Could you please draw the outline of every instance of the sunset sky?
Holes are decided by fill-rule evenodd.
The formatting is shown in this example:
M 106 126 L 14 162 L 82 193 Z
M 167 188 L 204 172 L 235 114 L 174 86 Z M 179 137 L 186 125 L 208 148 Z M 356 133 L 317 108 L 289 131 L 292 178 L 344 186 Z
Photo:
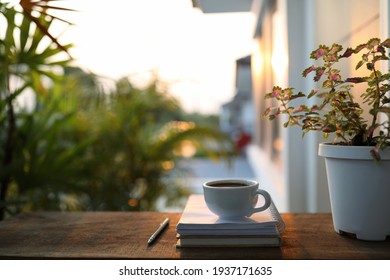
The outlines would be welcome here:
M 73 14 L 67 14 L 66 18 L 76 24 L 63 34 L 61 40 L 75 44 L 72 54 L 76 60 L 77 65 L 101 75 L 113 79 L 128 76 L 134 81 L 146 81 L 152 72 L 157 73 L 160 79 L 167 82 L 170 86 L 170 90 L 182 103 L 186 110 L 207 113 L 217 113 L 221 104 L 228 101 L 234 94 L 235 60 L 251 53 L 253 46 L 253 37 L 254 17 L 250 13 L 204 14 L 199 10 L 193 8 L 190 0 L 112 0 L 108 1 L 96 0 L 68 0 L 69 6 L 80 11 Z

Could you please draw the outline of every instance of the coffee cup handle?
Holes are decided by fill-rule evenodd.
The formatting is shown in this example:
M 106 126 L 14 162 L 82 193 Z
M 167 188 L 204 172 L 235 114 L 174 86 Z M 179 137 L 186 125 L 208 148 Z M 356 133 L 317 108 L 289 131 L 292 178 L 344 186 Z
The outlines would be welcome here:
M 265 201 L 264 205 L 260 207 L 256 208 L 254 208 L 251 212 L 251 216 L 254 213 L 263 211 L 267 209 L 271 204 L 272 200 L 270 195 L 267 191 L 259 189 L 255 191 L 255 195 L 262 195 L 264 197 Z

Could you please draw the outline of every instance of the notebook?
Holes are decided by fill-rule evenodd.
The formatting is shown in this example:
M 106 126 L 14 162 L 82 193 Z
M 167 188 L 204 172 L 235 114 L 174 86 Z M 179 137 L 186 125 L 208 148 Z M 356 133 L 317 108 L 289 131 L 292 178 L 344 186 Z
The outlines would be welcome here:
M 269 236 L 254 236 L 250 235 L 246 236 L 220 236 L 216 235 L 210 236 L 180 236 L 179 234 L 178 239 L 176 246 L 179 247 L 273 247 L 280 246 L 281 242 L 281 239 L 279 235 Z
M 260 236 L 258 235 L 278 236 L 284 232 L 285 225 L 274 203 L 272 202 L 270 207 L 264 211 L 255 213 L 251 216 L 237 219 L 221 219 L 210 211 L 205 203 L 203 195 L 190 195 L 181 217 L 176 227 L 177 233 L 181 236 L 218 235 L 229 236 L 240 236 L 244 235 Z M 264 203 L 262 196 L 259 196 L 258 206 L 264 205 Z

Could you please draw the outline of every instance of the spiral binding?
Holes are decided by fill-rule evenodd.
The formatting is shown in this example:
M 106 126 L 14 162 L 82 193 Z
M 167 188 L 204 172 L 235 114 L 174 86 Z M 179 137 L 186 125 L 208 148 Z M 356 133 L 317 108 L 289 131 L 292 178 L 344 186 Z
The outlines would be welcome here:
M 271 205 L 269 207 L 269 211 L 272 216 L 274 219 L 274 220 L 278 221 L 277 226 L 277 228 L 279 232 L 279 234 L 282 234 L 284 232 L 285 228 L 285 224 L 282 218 L 273 201 L 271 201 Z

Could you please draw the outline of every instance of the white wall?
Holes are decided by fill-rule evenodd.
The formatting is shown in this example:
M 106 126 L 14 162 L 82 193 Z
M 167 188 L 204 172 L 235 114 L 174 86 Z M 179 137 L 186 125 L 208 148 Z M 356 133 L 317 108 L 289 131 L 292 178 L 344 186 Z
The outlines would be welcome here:
M 371 37 L 379 36 L 379 20 L 375 20 L 375 16 L 379 11 L 379 0 L 328 0 L 324 1 L 318 0 L 277 0 L 275 9 L 285 9 L 284 13 L 287 20 L 286 29 L 288 36 L 288 86 L 294 88 L 298 91 L 308 92 L 315 86 L 310 78 L 303 78 L 301 74 L 303 70 L 314 63 L 309 57 L 311 52 L 321 44 L 339 43 L 345 46 L 355 47 L 358 43 L 366 42 Z M 318 144 L 323 141 L 320 134 L 307 134 L 302 140 L 302 131 L 298 128 L 281 129 L 281 134 L 283 145 L 281 169 L 270 159 L 270 155 L 261 147 L 253 147 L 252 154 L 263 157 L 256 161 L 256 156 L 249 155 L 253 165 L 268 171 L 264 172 L 257 171 L 262 176 L 259 180 L 267 182 L 276 192 L 281 204 L 281 208 L 294 212 L 330 212 L 330 206 L 324 162 L 317 154 Z M 262 85 L 255 85 L 255 102 L 263 102 L 259 97 L 273 88 L 267 85 L 264 89 L 264 81 Z M 349 73 L 354 66 L 346 64 L 345 71 Z M 273 83 L 278 79 L 272 78 Z M 307 102 L 315 102 L 314 99 Z M 265 81 L 270 78 L 264 77 Z
M 302 131 L 298 128 L 281 129 L 280 134 L 283 145 L 281 152 L 275 151 L 274 146 L 275 136 L 278 132 L 273 125 L 265 125 L 260 120 L 260 116 L 265 107 L 263 97 L 266 92 L 271 92 L 273 84 L 281 82 L 283 86 L 289 86 L 301 91 L 308 92 L 315 86 L 312 80 L 301 76 L 302 71 L 313 63 L 308 56 L 320 44 L 327 44 L 338 43 L 347 46 L 355 47 L 358 43 L 362 43 L 373 37 L 387 38 L 390 34 L 390 26 L 389 19 L 390 13 L 389 0 L 253 0 L 251 12 L 258 17 L 258 21 L 254 29 L 255 45 L 252 57 L 252 66 L 255 118 L 256 125 L 255 144 L 249 147 L 247 151 L 248 158 L 263 188 L 267 189 L 271 194 L 280 211 L 303 212 L 330 212 L 330 204 L 324 162 L 317 154 L 318 145 L 322 140 L 321 135 L 313 133 L 307 135 L 302 140 Z M 287 76 L 285 81 L 272 71 L 271 58 L 274 47 L 281 43 L 275 40 L 275 29 L 279 19 L 284 30 L 278 31 L 287 34 L 288 60 Z M 275 3 L 276 12 L 281 14 L 281 18 L 275 20 L 273 9 L 267 9 Z M 354 66 L 346 64 L 344 68 L 345 73 L 351 72 Z M 202 0 L 224 5 L 224 0 Z M 231 0 L 237 4 L 239 0 Z M 378 13 L 380 18 L 375 19 Z

